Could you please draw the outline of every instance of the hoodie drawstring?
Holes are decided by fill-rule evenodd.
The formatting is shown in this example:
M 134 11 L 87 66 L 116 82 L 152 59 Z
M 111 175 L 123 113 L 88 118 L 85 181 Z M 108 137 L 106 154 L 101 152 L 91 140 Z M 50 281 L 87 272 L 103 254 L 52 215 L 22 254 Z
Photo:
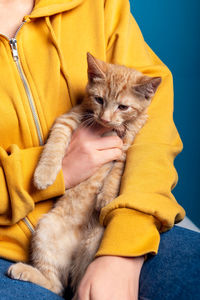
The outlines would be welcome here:
M 70 90 L 71 92 L 70 88 L 68 76 L 66 70 L 64 62 L 64 59 L 59 46 L 55 33 L 51 24 L 49 16 L 48 16 L 44 18 L 47 26 L 50 33 L 51 38 L 54 46 L 55 46 L 57 52 L 60 60 L 61 70 L 65 79 L 65 80 L 67 84 L 69 95 L 70 101 L 72 106 L 73 106 L 72 101 L 71 95 Z

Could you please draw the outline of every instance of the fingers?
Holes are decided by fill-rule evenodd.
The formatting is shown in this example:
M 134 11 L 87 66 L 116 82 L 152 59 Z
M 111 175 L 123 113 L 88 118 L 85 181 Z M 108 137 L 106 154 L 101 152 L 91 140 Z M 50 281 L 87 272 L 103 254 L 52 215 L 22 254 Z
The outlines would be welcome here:
M 97 140 L 98 141 L 93 142 L 96 149 L 99 150 L 103 150 L 115 148 L 119 148 L 121 149 L 123 145 L 123 143 L 121 139 L 117 136 L 109 136 L 107 137 L 102 137 Z
M 108 136 L 102 137 L 102 129 L 100 128 L 99 130 L 95 131 L 92 130 L 87 128 L 79 128 L 74 134 L 74 135 L 71 142 L 76 141 L 79 145 L 81 144 L 90 143 L 90 148 L 92 149 L 101 150 L 115 148 L 122 148 L 123 144 L 122 140 L 117 136 Z M 105 130 L 103 128 L 104 132 L 105 134 Z
M 104 127 L 98 124 L 94 125 L 96 126 L 90 127 L 81 127 L 81 126 L 75 131 L 79 134 L 88 136 L 93 137 L 99 137 L 101 136 L 105 133 L 111 131 L 111 129 L 106 127 Z
M 122 155 L 122 150 L 121 150 L 118 148 L 112 148 L 114 149 L 110 149 L 99 151 L 99 154 L 101 154 L 98 158 L 100 164 L 104 164 L 111 161 L 120 159 Z
M 122 156 L 122 151 L 123 143 L 121 139 L 117 136 L 108 136 L 102 137 L 98 134 L 101 133 L 102 135 L 102 130 L 96 131 L 95 133 L 87 128 L 81 128 L 76 131 L 74 138 L 73 136 L 68 150 L 68 154 L 71 151 L 79 150 L 79 157 L 81 153 L 82 154 L 87 155 L 87 160 L 89 156 L 90 157 L 94 167 L 97 166 L 101 166 L 101 165 L 111 161 L 120 159 Z

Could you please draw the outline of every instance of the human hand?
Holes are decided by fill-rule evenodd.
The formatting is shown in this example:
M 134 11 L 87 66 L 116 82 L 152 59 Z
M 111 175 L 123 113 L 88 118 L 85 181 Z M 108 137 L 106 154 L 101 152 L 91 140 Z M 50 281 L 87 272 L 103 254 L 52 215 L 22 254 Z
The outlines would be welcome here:
M 93 128 L 80 128 L 75 131 L 73 135 L 69 146 L 67 150 L 62 163 L 62 167 L 64 178 L 66 188 L 70 188 L 76 185 L 85 180 L 91 176 L 103 165 L 108 162 L 119 159 L 122 155 L 122 151 L 121 151 L 123 144 L 122 140 L 117 136 L 110 136 L 102 137 L 102 135 L 105 131 L 105 129 L 101 127 Z
M 78 300 L 108 300 L 112 299 L 117 300 L 138 300 L 139 278 L 141 269 L 144 261 L 144 257 L 142 255 L 141 257 L 129 258 L 113 256 L 103 256 L 95 259 L 89 266 L 79 286 L 78 291 Z

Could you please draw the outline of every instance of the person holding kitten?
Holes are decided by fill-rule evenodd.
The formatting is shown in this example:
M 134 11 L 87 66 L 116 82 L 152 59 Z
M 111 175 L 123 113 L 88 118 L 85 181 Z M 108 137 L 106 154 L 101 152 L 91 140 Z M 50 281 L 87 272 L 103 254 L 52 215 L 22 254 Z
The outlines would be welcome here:
M 120 158 L 122 146 L 121 138 L 111 137 L 105 142 L 98 131 L 85 128 L 78 129 L 74 135 L 62 163 L 62 168 L 53 184 L 41 192 L 33 186 L 33 174 L 50 130 L 56 118 L 76 105 L 79 99 L 83 98 L 87 81 L 87 69 L 86 54 L 88 50 L 101 60 L 134 68 L 148 76 L 155 77 L 162 77 L 162 82 L 148 110 L 149 119 L 138 135 L 128 152 L 126 165 L 121 184 L 120 195 L 100 212 L 100 223 L 106 228 L 95 259 L 89 266 L 79 286 L 79 300 L 118 299 L 174 299 L 178 297 L 182 299 L 197 299 L 198 291 L 197 277 L 190 281 L 198 272 L 199 234 L 176 227 L 168 231 L 176 223 L 182 220 L 185 214 L 183 209 L 176 201 L 171 192 L 177 181 L 177 175 L 173 165 L 174 158 L 182 150 L 182 143 L 173 122 L 173 96 L 172 77 L 169 71 L 146 44 L 136 23 L 131 15 L 128 0 L 113 1 L 73 0 L 0 1 L 0 67 L 3 75 L 0 80 L 0 92 L 2 100 L 0 104 L 1 119 L 0 170 L 1 181 L 0 232 L 0 296 L 4 299 L 22 299 L 25 295 L 31 299 L 62 299 L 58 295 L 26 282 L 10 280 L 4 274 L 13 261 L 28 261 L 31 236 L 40 217 L 52 208 L 53 198 L 63 195 L 66 189 L 70 189 L 94 174 L 96 170 L 106 163 Z M 149 258 L 152 254 L 157 256 Z

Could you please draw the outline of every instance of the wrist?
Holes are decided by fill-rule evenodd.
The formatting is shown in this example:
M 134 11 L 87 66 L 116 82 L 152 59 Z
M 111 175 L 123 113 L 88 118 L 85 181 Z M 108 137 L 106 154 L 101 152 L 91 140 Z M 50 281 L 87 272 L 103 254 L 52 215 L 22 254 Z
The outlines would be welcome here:
M 123 259 L 126 261 L 127 261 L 128 264 L 133 265 L 131 266 L 135 269 L 133 270 L 138 270 L 140 272 L 141 269 L 143 265 L 144 261 L 144 256 L 140 256 L 136 257 L 120 257 Z
M 139 273 L 143 265 L 144 261 L 144 256 L 132 257 L 114 256 L 104 255 L 106 256 L 100 256 L 95 259 L 96 260 L 103 261 L 108 264 L 124 264 L 128 266 L 130 267 L 128 268 L 132 268 L 136 271 L 137 269 Z
M 145 260 L 145 257 L 144 256 L 140 256 L 138 257 L 126 258 L 132 261 L 133 266 L 134 270 L 137 270 L 139 276 L 140 274 L 140 272 L 142 268 L 143 264 Z

